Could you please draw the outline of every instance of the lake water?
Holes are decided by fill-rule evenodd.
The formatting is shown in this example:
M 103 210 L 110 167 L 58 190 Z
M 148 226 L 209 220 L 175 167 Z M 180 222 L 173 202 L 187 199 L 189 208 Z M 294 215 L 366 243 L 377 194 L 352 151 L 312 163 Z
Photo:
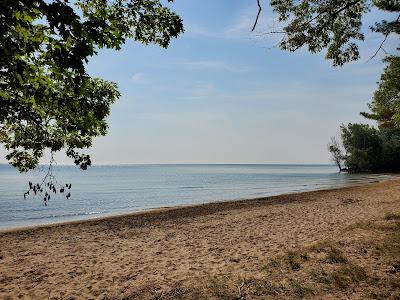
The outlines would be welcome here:
M 71 198 L 67 200 L 59 195 L 52 197 L 46 207 L 40 198 L 28 198 L 24 201 L 23 194 L 27 190 L 29 180 L 40 182 L 45 172 L 36 171 L 22 175 L 8 165 L 0 165 L 0 229 L 84 219 L 108 215 L 139 211 L 153 208 L 257 197 L 343 186 L 359 183 L 387 179 L 391 175 L 357 174 L 339 174 L 335 166 L 325 165 L 136 165 L 114 166 L 95 166 L 86 171 L 82 171 L 73 166 L 57 166 L 54 172 L 59 183 L 72 183 Z

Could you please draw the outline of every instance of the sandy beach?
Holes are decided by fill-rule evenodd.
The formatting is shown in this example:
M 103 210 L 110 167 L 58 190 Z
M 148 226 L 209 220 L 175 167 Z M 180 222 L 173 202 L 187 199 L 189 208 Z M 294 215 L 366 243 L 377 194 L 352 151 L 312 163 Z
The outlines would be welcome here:
M 227 202 L 169 209 L 109 218 L 5 232 L 0 232 L 0 299 L 281 299 L 309 297 L 319 299 L 364 299 L 372 296 L 397 299 L 400 294 L 400 259 L 397 267 L 396 243 L 392 252 L 379 248 L 390 237 L 398 221 L 395 213 L 400 211 L 400 179 L 344 188 L 278 196 L 243 201 Z M 333 275 L 346 268 L 351 268 L 344 285 Z M 333 253 L 340 253 L 343 259 L 330 259 Z

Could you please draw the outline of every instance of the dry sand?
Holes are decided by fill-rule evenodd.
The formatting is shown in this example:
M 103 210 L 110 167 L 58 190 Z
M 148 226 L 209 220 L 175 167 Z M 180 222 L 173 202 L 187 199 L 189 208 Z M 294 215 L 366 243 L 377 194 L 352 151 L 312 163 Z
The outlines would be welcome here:
M 218 203 L 157 211 L 96 220 L 57 225 L 0 233 L 0 299 L 165 299 L 179 298 L 177 291 L 194 287 L 208 278 L 236 276 L 240 278 L 264 276 L 262 268 L 269 258 L 278 256 L 290 250 L 308 246 L 319 241 L 343 238 L 343 231 L 355 222 L 381 220 L 387 211 L 400 211 L 400 178 L 388 181 L 332 190 L 309 192 L 243 201 Z M 183 293 L 180 298 L 186 299 Z M 175 295 L 170 292 L 175 289 Z

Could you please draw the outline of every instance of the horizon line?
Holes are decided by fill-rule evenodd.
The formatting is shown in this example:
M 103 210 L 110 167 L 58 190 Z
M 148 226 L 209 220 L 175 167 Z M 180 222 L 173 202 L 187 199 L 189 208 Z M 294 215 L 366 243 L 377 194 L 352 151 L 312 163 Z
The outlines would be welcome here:
M 336 166 L 331 163 L 103 163 L 99 164 L 93 164 L 88 167 L 105 166 L 151 166 L 151 165 L 155 166 L 159 166 L 166 165 L 164 166 L 173 165 L 300 165 L 298 166 L 305 165 L 313 165 Z M 80 167 L 73 164 L 59 163 L 54 164 L 54 166 L 73 166 Z M 13 167 L 12 165 L 5 163 L 0 163 L 2 165 Z M 48 164 L 41 163 L 37 166 L 48 166 Z

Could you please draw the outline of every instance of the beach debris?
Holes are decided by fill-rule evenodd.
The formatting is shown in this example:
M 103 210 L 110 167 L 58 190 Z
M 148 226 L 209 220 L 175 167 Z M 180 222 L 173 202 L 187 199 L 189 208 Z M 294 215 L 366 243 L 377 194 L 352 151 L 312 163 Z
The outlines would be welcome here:
M 243 300 L 245 299 L 245 297 L 242 290 L 244 288 L 245 284 L 245 282 L 243 281 L 238 288 L 239 294 L 238 299 Z

